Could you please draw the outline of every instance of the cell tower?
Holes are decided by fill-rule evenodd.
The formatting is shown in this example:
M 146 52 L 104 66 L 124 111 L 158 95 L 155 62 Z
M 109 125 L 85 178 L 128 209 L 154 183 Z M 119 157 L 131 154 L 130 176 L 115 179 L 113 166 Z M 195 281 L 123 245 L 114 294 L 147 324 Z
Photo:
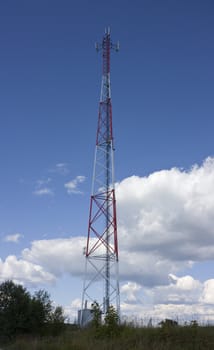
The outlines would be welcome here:
M 96 44 L 97 51 L 102 51 L 103 63 L 101 95 L 99 105 L 99 110 L 94 165 L 92 185 L 92 191 L 90 203 L 87 244 L 84 252 L 86 264 L 82 300 L 81 323 L 83 327 L 88 321 L 87 319 L 88 315 L 87 302 L 92 303 L 97 301 L 104 315 L 105 315 L 110 305 L 114 306 L 120 316 L 120 299 L 118 269 L 118 249 L 117 228 L 116 205 L 114 179 L 114 159 L 113 155 L 114 151 L 113 142 L 112 115 L 111 95 L 110 84 L 110 55 L 111 49 L 119 51 L 119 44 L 112 44 L 110 36 L 110 28 L 106 29 L 101 44 Z

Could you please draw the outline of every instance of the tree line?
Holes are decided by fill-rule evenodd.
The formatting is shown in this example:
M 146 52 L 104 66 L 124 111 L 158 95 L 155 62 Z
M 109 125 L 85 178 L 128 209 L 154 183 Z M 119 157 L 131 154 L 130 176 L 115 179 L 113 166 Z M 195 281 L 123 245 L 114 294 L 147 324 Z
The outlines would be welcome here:
M 12 281 L 6 281 L 0 284 L 0 338 L 5 339 L 12 339 L 20 335 L 59 335 L 64 329 L 66 318 L 62 307 L 58 306 L 54 307 L 49 294 L 44 290 L 40 290 L 31 295 L 23 285 L 16 284 Z

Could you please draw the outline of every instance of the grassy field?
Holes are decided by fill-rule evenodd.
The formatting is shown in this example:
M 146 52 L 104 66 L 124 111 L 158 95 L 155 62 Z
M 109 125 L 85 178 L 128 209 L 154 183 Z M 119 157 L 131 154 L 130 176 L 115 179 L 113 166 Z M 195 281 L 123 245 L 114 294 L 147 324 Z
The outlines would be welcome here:
M 205 327 L 189 327 L 191 326 L 179 327 L 147 328 L 121 327 L 118 333 L 112 335 L 98 334 L 91 330 L 68 330 L 62 335 L 58 337 L 35 338 L 28 338 L 24 337 L 18 339 L 9 345 L 4 345 L 0 348 L 6 350 L 99 350 L 181 350 L 214 350 L 214 327 L 209 326 Z

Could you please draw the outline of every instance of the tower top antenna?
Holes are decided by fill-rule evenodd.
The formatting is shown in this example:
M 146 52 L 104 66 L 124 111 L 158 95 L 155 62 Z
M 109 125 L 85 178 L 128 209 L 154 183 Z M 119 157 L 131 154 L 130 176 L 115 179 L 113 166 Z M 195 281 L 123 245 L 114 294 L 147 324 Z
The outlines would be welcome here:
M 109 26 L 105 28 L 105 34 L 110 34 L 110 26 Z
M 117 52 L 118 52 L 120 47 L 119 42 L 118 40 L 116 44 L 113 44 L 111 41 L 110 34 L 111 32 L 110 27 L 106 27 L 105 29 L 105 33 L 103 37 L 102 43 L 100 43 L 96 42 L 95 44 L 95 48 L 97 52 L 105 48 L 104 44 L 108 38 L 109 44 L 109 49 L 112 49 L 116 51 Z

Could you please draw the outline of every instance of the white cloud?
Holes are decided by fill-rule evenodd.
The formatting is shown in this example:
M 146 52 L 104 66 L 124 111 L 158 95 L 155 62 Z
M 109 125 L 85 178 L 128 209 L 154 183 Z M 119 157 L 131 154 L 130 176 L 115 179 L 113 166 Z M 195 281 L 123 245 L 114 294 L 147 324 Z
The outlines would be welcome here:
M 79 184 L 84 182 L 86 178 L 85 176 L 79 175 L 80 176 L 76 176 L 76 178 L 75 178 L 64 185 L 64 186 L 67 190 L 67 193 L 70 194 L 82 194 L 82 193 L 78 188 L 78 186 Z
M 78 310 L 82 309 L 81 308 L 81 299 L 77 298 L 73 300 L 70 305 L 65 307 L 64 310 L 66 315 L 72 320 L 77 320 Z
M 152 288 L 143 288 L 137 285 L 136 286 L 132 283 L 128 283 L 121 288 L 121 295 L 127 292 L 132 294 L 132 290 L 134 291 L 134 295 L 138 293 L 138 298 L 135 298 L 136 302 L 130 302 L 128 298 L 124 299 L 121 304 L 122 313 L 128 316 L 129 321 L 130 320 L 137 315 L 137 322 L 142 321 L 147 325 L 151 317 L 156 325 L 161 320 L 167 318 L 178 319 L 180 323 L 197 318 L 201 322 L 210 320 L 214 320 L 214 311 L 211 312 L 209 307 L 202 300 L 202 296 L 207 283 L 208 282 L 203 283 L 188 275 L 180 277 L 173 275 L 169 275 L 168 284 L 164 286 L 156 286 Z
M 197 280 L 196 280 L 192 277 L 188 275 L 183 277 L 178 277 L 172 274 L 169 275 L 169 280 L 171 281 L 171 285 L 177 285 L 175 286 L 179 289 L 178 290 L 192 291 L 192 289 L 197 289 L 200 287 L 201 283 Z
M 191 277 L 191 268 L 194 264 L 213 259 L 214 253 L 214 198 L 213 194 L 214 182 L 214 158 L 209 158 L 200 166 L 194 166 L 188 171 L 175 168 L 155 172 L 147 177 L 133 176 L 125 179 L 116 185 L 120 268 L 120 277 L 122 285 L 121 292 L 123 299 L 121 307 L 124 312 L 131 314 L 135 312 L 143 316 L 164 318 L 179 315 L 199 315 L 214 320 L 214 313 L 208 306 L 214 303 L 214 279 L 209 279 L 203 283 Z M 35 266 L 41 266 L 43 272 L 60 278 L 65 272 L 75 276 L 82 276 L 84 271 L 84 258 L 82 254 L 83 248 L 86 244 L 86 237 L 34 241 L 29 249 L 23 249 L 21 263 L 31 264 L 31 270 Z M 85 176 L 79 176 L 64 185 L 69 193 L 79 193 L 78 185 L 85 180 Z M 189 269 L 189 275 L 177 277 L 182 269 Z
M 165 286 L 157 286 L 152 289 L 151 294 L 156 305 L 157 304 L 191 304 L 199 302 L 200 297 L 203 289 L 203 285 L 200 281 L 196 280 L 191 276 L 176 277 L 175 275 L 169 274 L 169 284 Z
M 162 278 L 164 274 L 174 273 L 181 268 L 189 265 L 196 261 L 212 260 L 214 255 L 214 232 L 213 228 L 214 214 L 214 198 L 213 194 L 214 176 L 214 158 L 209 158 L 200 166 L 194 166 L 188 171 L 181 170 L 176 168 L 155 172 L 147 177 L 143 177 L 133 176 L 125 179 L 116 185 L 116 190 L 117 202 L 119 247 L 123 254 L 126 250 L 126 256 L 132 266 L 138 266 L 142 273 L 142 284 L 144 279 L 149 283 L 147 276 L 152 272 L 150 278 L 155 278 L 157 284 L 166 283 L 166 278 Z M 145 263 L 149 268 L 146 273 Z M 160 277 L 158 281 L 158 270 L 160 273 Z M 157 271 L 156 278 L 154 272 Z
M 41 265 L 33 264 L 32 263 L 22 259 L 18 260 L 16 256 L 10 255 L 3 262 L 0 258 L 0 280 L 2 281 L 10 279 L 15 281 L 17 283 L 25 283 L 31 285 L 37 284 L 52 283 L 55 281 L 55 277 L 44 269 Z
M 213 228 L 214 214 L 214 198 L 213 194 L 214 174 L 214 158 L 209 158 L 200 166 L 194 166 L 188 171 L 181 170 L 176 168 L 156 172 L 147 177 L 141 177 L 133 176 L 118 183 L 116 187 L 120 265 L 120 277 L 122 281 L 129 281 L 145 287 L 153 287 L 163 285 L 168 286 L 168 274 L 176 274 L 180 269 L 191 268 L 192 264 L 210 259 L 214 256 L 214 232 Z M 78 238 L 55 242 L 57 251 L 61 252 L 62 262 L 56 263 L 56 270 L 63 264 L 64 270 L 74 274 L 83 273 L 80 268 L 81 254 L 80 245 L 85 246 L 84 238 Z M 42 261 L 50 265 L 52 260 L 58 261 L 59 257 L 53 254 L 54 244 L 49 245 L 48 241 L 33 242 L 32 248 L 28 250 L 28 254 L 38 258 L 35 262 Z M 83 182 L 85 178 L 80 176 L 66 184 L 70 192 L 77 191 L 77 184 Z M 48 256 L 53 256 L 50 262 Z
M 82 237 L 73 237 L 75 238 L 59 239 L 45 240 L 33 241 L 30 249 L 28 248 L 24 249 L 22 253 L 22 257 L 26 260 L 36 264 L 38 263 L 45 267 L 45 269 L 57 276 L 61 275 L 64 273 L 69 273 L 75 275 L 79 275 L 83 274 L 84 270 L 84 265 L 83 248 L 86 243 L 86 239 Z
M 8 235 L 4 237 L 4 241 L 7 242 L 18 243 L 20 239 L 24 237 L 22 234 L 18 233 L 10 235 Z
M 53 196 L 54 194 L 53 190 L 47 187 L 43 187 L 43 188 L 36 189 L 33 193 L 34 195 L 39 196 Z
M 214 279 L 210 279 L 204 282 L 204 289 L 200 301 L 207 304 L 214 304 Z
M 129 282 L 125 284 L 121 287 L 121 293 L 125 295 L 125 302 L 128 303 L 135 303 L 139 302 L 139 300 L 136 294 L 140 291 L 142 287 L 136 283 L 132 282 Z
M 54 191 L 50 188 L 50 184 L 52 181 L 52 180 L 49 176 L 48 178 L 42 179 L 37 180 L 36 183 L 35 190 L 33 192 L 34 195 L 42 197 L 43 196 L 52 196 L 54 195 Z

